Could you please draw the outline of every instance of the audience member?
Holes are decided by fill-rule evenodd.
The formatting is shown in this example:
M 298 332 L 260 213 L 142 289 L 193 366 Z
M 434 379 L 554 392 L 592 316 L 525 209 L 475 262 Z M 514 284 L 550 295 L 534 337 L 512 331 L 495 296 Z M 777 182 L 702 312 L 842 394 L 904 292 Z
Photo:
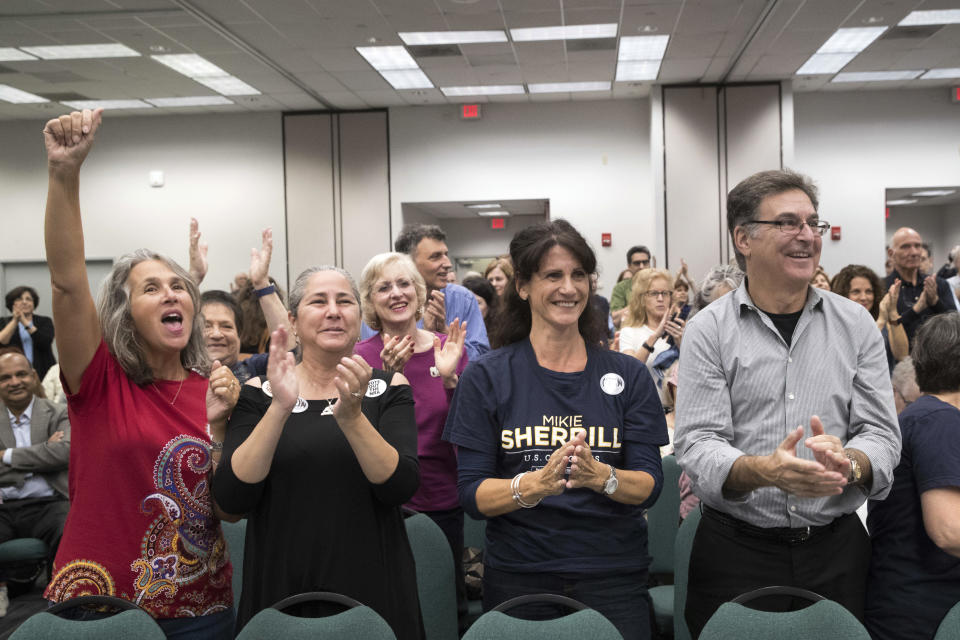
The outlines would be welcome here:
M 930 274 L 934 273 L 934 264 L 932 256 L 932 249 L 929 243 L 923 243 L 921 246 L 921 259 L 920 270 L 924 273 Z
M 625 269 L 619 273 L 617 280 L 617 284 L 625 280 L 632 278 L 634 272 L 629 269 Z
M 925 320 L 935 314 L 956 310 L 949 286 L 946 281 L 929 274 L 921 268 L 923 257 L 922 237 L 913 229 L 904 226 L 894 233 L 888 253 L 894 268 L 885 280 L 888 288 L 892 287 L 897 280 L 902 281 L 896 304 L 904 328 L 911 345 L 916 331 Z
M 486 279 L 481 276 L 473 276 L 464 279 L 462 285 L 473 293 L 478 305 L 486 327 L 488 336 L 491 334 L 491 328 L 490 320 L 496 316 L 500 306 L 499 302 L 500 298 L 492 284 Z
M 70 427 L 66 407 L 34 396 L 31 390 L 36 374 L 23 354 L 15 352 L 0 354 L 0 482 L 0 544 L 15 538 L 39 538 L 48 545 L 51 560 L 56 551 L 69 507 L 68 482 L 68 466 L 70 447 Z M 0 570 L 0 618 L 6 615 L 9 602 L 6 582 L 10 576 Z
M 830 279 L 826 272 L 822 267 L 818 266 L 810 283 L 813 287 L 827 291 L 831 291 Z
M 67 399 L 60 378 L 60 369 L 59 364 L 54 364 L 48 371 L 46 376 L 42 379 L 41 384 L 43 391 L 43 397 L 48 400 L 55 403 L 66 405 Z
M 506 288 L 513 277 L 513 267 L 508 256 L 501 256 L 491 261 L 487 266 L 484 272 L 484 276 L 496 290 L 497 294 L 502 299 Z
M 880 293 L 883 289 L 882 281 L 871 268 L 861 265 L 847 265 L 833 278 L 832 285 L 833 292 L 856 302 L 868 310 L 880 329 L 888 352 L 889 365 L 891 370 L 896 363 L 908 356 L 909 350 L 908 340 L 895 304 L 891 302 L 899 296 L 900 282 L 896 280 L 888 292 L 881 299 Z
M 414 263 L 406 254 L 384 253 L 373 257 L 362 271 L 360 282 L 361 307 L 366 324 L 380 333 L 357 344 L 355 350 L 371 367 L 403 375 L 410 383 L 416 408 L 418 440 L 417 453 L 420 466 L 420 487 L 406 506 L 429 516 L 443 530 L 451 549 L 455 568 L 458 610 L 462 629 L 466 626 L 467 604 L 462 562 L 464 525 L 463 511 L 458 502 L 456 451 L 452 445 L 441 440 L 452 396 L 467 360 L 464 350 L 465 330 L 462 323 L 451 323 L 446 335 L 416 328 L 426 301 L 426 286 Z
M 894 474 L 893 487 L 885 500 L 870 500 L 867 522 L 872 540 L 872 559 L 867 586 L 866 616 L 868 629 L 875 640 L 933 639 L 943 617 L 960 599 L 960 440 L 957 436 L 960 425 L 960 315 L 952 313 L 933 317 L 923 324 L 916 336 L 912 357 L 921 396 L 899 414 L 904 448 Z
M 958 273 L 958 263 L 960 263 L 960 245 L 956 245 L 948 252 L 948 259 L 937 272 L 937 277 L 947 280 L 954 278 Z M 954 290 L 960 285 L 959 283 L 951 285 Z
M 758 172 L 738 184 L 727 196 L 727 221 L 738 262 L 747 276 L 738 290 L 705 308 L 692 319 L 686 332 L 680 364 L 675 444 L 679 461 L 703 504 L 703 516 L 692 547 L 685 618 L 694 639 L 720 604 L 752 589 L 773 585 L 804 587 L 838 602 L 862 619 L 870 543 L 855 511 L 867 496 L 881 500 L 888 492 L 901 445 L 882 341 L 869 314 L 853 302 L 810 286 L 829 224 L 818 218 L 816 188 L 807 178 L 788 170 Z M 773 608 L 787 608 L 791 598 L 779 598 Z M 810 424 L 810 437 L 804 439 L 804 424 Z
M 590 303 L 590 274 L 596 270 L 596 257 L 585 240 L 565 219 L 533 226 L 518 232 L 510 244 L 516 286 L 507 290 L 504 320 L 499 326 L 503 347 L 466 367 L 453 402 L 443 438 L 458 446 L 460 503 L 473 517 L 488 518 L 483 581 L 483 604 L 485 611 L 515 596 L 538 592 L 567 595 L 602 613 L 616 626 L 625 639 L 648 638 L 650 630 L 645 509 L 657 499 L 662 481 L 659 446 L 667 442 L 663 413 L 653 385 L 638 361 L 596 346 L 605 333 L 605 323 Z M 530 606 L 514 608 L 513 613 L 536 619 L 553 617 L 553 610 Z
M 190 274 L 169 259 L 143 249 L 118 259 L 104 283 L 96 309 L 90 294 L 83 250 L 84 242 L 79 199 L 80 169 L 100 124 L 102 110 L 77 112 L 48 121 L 43 131 L 47 150 L 49 182 L 45 225 L 46 249 L 52 282 L 54 322 L 70 329 L 58 333 L 57 342 L 72 431 L 70 458 L 70 510 L 45 596 L 55 602 L 93 593 L 129 599 L 154 617 L 167 635 L 232 639 L 233 619 L 230 565 L 208 488 L 208 477 L 240 386 L 227 367 L 211 367 L 203 343 L 198 291 Z M 88 619 L 108 615 L 95 609 L 75 608 L 61 614 Z
M 6 308 L 12 312 L 12 316 L 0 319 L 0 345 L 9 345 L 19 348 L 42 379 L 52 365 L 57 362 L 53 353 L 54 325 L 51 318 L 33 313 L 39 302 L 39 296 L 32 287 L 18 286 L 9 291 L 5 298 Z
M 404 226 L 395 242 L 395 251 L 410 255 L 427 285 L 427 302 L 417 327 L 440 333 L 446 332 L 448 326 L 456 320 L 466 323 L 467 329 L 465 346 L 469 357 L 472 361 L 489 350 L 488 336 L 479 307 L 472 293 L 463 286 L 446 283 L 446 274 L 452 266 L 448 256 L 448 251 L 443 230 L 437 225 L 412 224 Z M 377 333 L 363 323 L 361 338 L 366 339 Z
M 627 253 L 627 269 L 631 275 L 627 278 L 620 279 L 611 292 L 610 301 L 611 314 L 615 327 L 620 327 L 629 302 L 632 283 L 632 276 L 642 269 L 651 268 L 651 252 L 646 246 L 638 245 L 630 248 Z
M 388 622 L 399 639 L 423 638 L 414 564 L 400 509 L 418 490 L 417 434 L 411 388 L 402 374 L 372 369 L 353 349 L 360 334 L 360 295 L 348 273 L 335 267 L 313 267 L 300 274 L 290 292 L 291 325 L 301 341 L 302 362 L 282 347 L 288 340 L 283 326 L 272 334 L 267 378 L 250 378 L 229 421 L 222 462 L 212 483 L 215 498 L 226 512 L 247 515 L 242 594 L 237 617 L 238 632 L 259 611 L 289 596 L 308 591 L 330 591 L 346 595 L 371 607 Z
M 908 406 L 917 400 L 920 395 L 920 391 L 916 381 L 916 375 L 912 358 L 908 356 L 894 366 L 891 378 L 891 382 L 894 394 L 895 408 L 898 415 Z

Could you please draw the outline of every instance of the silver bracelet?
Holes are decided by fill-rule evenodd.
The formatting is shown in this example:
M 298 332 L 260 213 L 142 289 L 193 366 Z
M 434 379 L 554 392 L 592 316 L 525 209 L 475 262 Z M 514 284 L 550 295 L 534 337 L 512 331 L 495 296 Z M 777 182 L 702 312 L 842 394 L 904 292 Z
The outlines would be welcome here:
M 211 441 L 211 453 L 222 452 L 223 446 L 223 442 Z
M 514 477 L 511 482 L 512 498 L 520 507 L 529 509 L 537 506 L 542 501 L 542 497 L 535 502 L 531 504 L 523 501 L 521 491 L 520 493 L 519 485 L 521 477 L 528 472 L 521 472 Z

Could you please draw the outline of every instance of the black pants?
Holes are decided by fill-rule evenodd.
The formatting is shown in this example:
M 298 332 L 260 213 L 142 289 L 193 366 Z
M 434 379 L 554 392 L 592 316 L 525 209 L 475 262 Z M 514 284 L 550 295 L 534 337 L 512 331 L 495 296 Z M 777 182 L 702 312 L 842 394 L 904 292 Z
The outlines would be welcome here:
M 45 498 L 29 498 L 4 502 L 0 506 L 0 542 L 5 542 L 17 538 L 31 537 L 43 540 L 47 545 L 50 555 L 48 560 L 53 558 L 62 535 L 63 527 L 69 508 L 69 501 L 60 496 Z M 9 577 L 0 568 L 0 582 L 5 580 Z
M 810 590 L 844 606 L 863 623 L 867 576 L 871 553 L 869 536 L 855 513 L 838 518 L 831 524 L 817 530 L 805 541 L 779 541 L 760 536 L 717 518 L 706 508 L 696 533 L 691 553 L 685 616 L 692 638 L 698 638 L 705 624 L 721 604 L 755 589 L 770 586 L 792 586 Z M 804 606 L 788 596 L 757 601 L 756 607 L 771 611 L 788 611 Z
M 466 629 L 468 608 L 463 562 L 464 515 L 462 508 L 457 507 L 453 509 L 440 511 L 424 511 L 424 515 L 428 516 L 440 527 L 448 541 L 454 560 L 456 595 L 458 618 L 458 625 L 461 635 Z

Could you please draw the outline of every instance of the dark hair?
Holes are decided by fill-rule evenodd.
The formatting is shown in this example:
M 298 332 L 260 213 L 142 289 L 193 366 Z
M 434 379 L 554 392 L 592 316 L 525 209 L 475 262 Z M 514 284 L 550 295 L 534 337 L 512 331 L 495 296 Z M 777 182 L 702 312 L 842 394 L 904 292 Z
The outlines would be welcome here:
M 484 299 L 489 309 L 493 309 L 497 301 L 497 296 L 496 291 L 491 283 L 485 278 L 481 276 L 469 276 L 462 281 L 462 286 Z
M 442 242 L 446 242 L 446 236 L 442 229 L 436 225 L 418 224 L 408 224 L 403 227 L 394 244 L 394 251 L 414 255 L 419 244 L 422 239 L 428 238 Z
M 928 258 L 932 259 L 933 255 L 932 248 L 930 244 L 925 242 L 921 244 L 921 247 L 926 251 Z
M 241 344 L 241 352 L 254 353 L 264 352 L 270 335 L 258 298 L 255 293 L 253 282 L 247 279 L 244 285 L 233 294 L 240 313 L 237 314 L 238 332 Z M 273 277 L 268 277 L 269 282 L 276 288 L 276 292 L 283 303 L 284 293 Z
M 18 286 L 7 293 L 5 299 L 5 303 L 8 310 L 13 311 L 13 304 L 22 296 L 24 292 L 29 292 L 33 300 L 33 303 L 35 310 L 39 303 L 39 298 L 36 290 L 28 286 Z
M 596 256 L 584 237 L 567 220 L 559 219 L 552 222 L 545 222 L 525 228 L 516 234 L 510 244 L 510 254 L 514 268 L 514 279 L 517 284 L 527 283 L 539 269 L 546 254 L 555 246 L 560 246 L 568 250 L 579 261 L 582 268 L 590 275 L 596 271 Z M 494 343 L 497 347 L 521 341 L 529 336 L 532 324 L 532 318 L 529 302 L 520 298 L 515 284 L 505 289 L 504 306 L 496 327 Z M 607 335 L 606 319 L 588 299 L 578 321 L 579 332 L 589 346 L 599 345 Z M 589 293 L 593 293 L 592 283 Z
M 934 316 L 925 321 L 916 334 L 911 354 L 915 368 L 918 387 L 922 393 L 948 393 L 960 390 L 960 313 L 942 313 Z
M 808 177 L 788 169 L 763 171 L 756 173 L 740 182 L 727 195 L 727 223 L 738 265 L 742 270 L 746 269 L 745 258 L 736 247 L 734 234 L 736 228 L 745 225 L 755 218 L 757 210 L 765 198 L 794 190 L 800 190 L 808 196 L 815 210 L 818 210 L 818 189 Z
M 873 289 L 874 299 L 869 311 L 874 319 L 878 318 L 880 302 L 885 292 L 885 287 L 877 274 L 871 269 L 863 265 L 852 264 L 846 266 L 836 274 L 830 284 L 833 292 L 844 297 L 849 297 L 850 288 L 853 278 L 859 277 L 867 279 Z M 896 305 L 896 300 L 891 302 Z
M 635 245 L 630 248 L 627 252 L 627 264 L 630 264 L 631 260 L 633 254 L 639 252 L 646 253 L 649 259 L 652 255 L 650 251 L 646 246 L 642 245 Z
M 220 290 L 209 290 L 201 293 L 200 304 L 200 313 L 202 314 L 204 306 L 208 304 L 219 304 L 230 310 L 234 316 L 234 324 L 239 337 L 242 329 L 242 320 L 240 307 L 232 294 L 226 291 Z

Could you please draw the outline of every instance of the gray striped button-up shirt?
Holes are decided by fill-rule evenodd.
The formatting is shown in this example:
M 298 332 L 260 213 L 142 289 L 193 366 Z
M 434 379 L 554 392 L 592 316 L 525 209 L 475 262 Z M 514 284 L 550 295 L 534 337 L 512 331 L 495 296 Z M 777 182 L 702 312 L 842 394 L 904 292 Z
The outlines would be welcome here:
M 682 341 L 676 409 L 675 445 L 680 465 L 690 477 L 695 492 L 705 504 L 761 527 L 798 527 L 827 524 L 837 517 L 854 511 L 867 497 L 859 487 L 846 487 L 841 495 L 819 498 L 799 498 L 772 486 L 745 493 L 724 492 L 723 485 L 735 460 L 742 455 L 766 455 L 772 453 L 790 431 L 801 425 L 809 437 L 811 416 L 819 415 L 827 434 L 838 436 L 846 447 L 859 449 L 870 459 L 873 477 L 869 498 L 882 499 L 888 494 L 900 455 L 901 441 L 884 345 L 874 321 L 862 306 L 838 295 L 810 288 L 790 346 L 785 343 L 769 317 L 752 303 L 745 279 L 741 287 L 707 306 L 688 323 Z M 797 456 L 813 460 L 813 454 L 801 441 L 797 446 Z

